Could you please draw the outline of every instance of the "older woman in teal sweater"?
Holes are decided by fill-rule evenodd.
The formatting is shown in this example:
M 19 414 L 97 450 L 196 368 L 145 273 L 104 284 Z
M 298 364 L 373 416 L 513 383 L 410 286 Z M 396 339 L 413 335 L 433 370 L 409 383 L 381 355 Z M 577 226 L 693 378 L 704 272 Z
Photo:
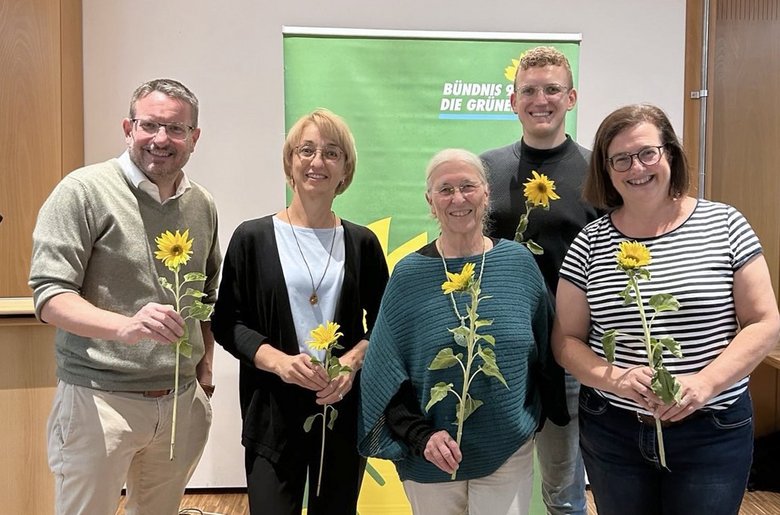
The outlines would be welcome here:
M 484 237 L 483 224 L 490 196 L 484 166 L 477 156 L 465 150 L 447 149 L 434 156 L 428 166 L 426 199 L 442 230 L 438 239 L 400 261 L 389 281 L 371 338 L 363 372 L 359 426 L 359 449 L 364 455 L 393 460 L 415 514 L 521 514 L 528 513 L 533 473 L 533 437 L 544 419 L 543 411 L 557 424 L 568 422 L 563 391 L 563 372 L 553 361 L 547 340 L 552 316 L 548 293 L 539 270 L 529 251 L 518 243 Z M 480 281 L 482 299 L 479 305 L 479 319 L 493 321 L 478 332 L 494 336 L 496 345 L 479 342 L 495 351 L 495 361 L 505 384 L 493 374 L 478 373 L 470 383 L 469 396 L 482 402 L 464 421 L 460 446 L 457 442 L 457 396 L 452 393 L 430 406 L 432 388 L 439 383 L 452 384 L 452 391 L 462 394 L 463 370 L 461 366 L 432 370 L 428 367 L 441 350 L 450 347 L 457 354 L 466 350 L 456 345 L 450 330 L 460 324 L 456 311 L 464 316 L 471 301 L 470 295 L 443 293 L 442 285 L 451 273 L 459 273 L 468 262 L 474 266 L 473 277 Z M 478 357 L 472 373 L 484 362 Z

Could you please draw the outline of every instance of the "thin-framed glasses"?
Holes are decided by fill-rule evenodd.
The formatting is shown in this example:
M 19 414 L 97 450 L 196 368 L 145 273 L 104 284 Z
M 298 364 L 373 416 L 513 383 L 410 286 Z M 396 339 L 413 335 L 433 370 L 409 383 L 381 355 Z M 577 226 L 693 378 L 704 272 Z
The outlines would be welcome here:
M 175 140 L 185 140 L 195 128 L 195 127 L 179 122 L 175 122 L 165 123 L 135 118 L 131 120 L 135 125 L 139 129 L 146 134 L 152 136 L 157 135 L 161 127 L 165 129 L 168 137 Z
M 435 192 L 439 197 L 446 198 L 451 198 L 455 195 L 455 191 L 459 191 L 463 197 L 468 197 L 472 195 L 480 189 L 481 184 L 475 183 L 464 183 L 458 186 L 454 186 L 446 184 L 438 188 Z
M 338 162 L 344 154 L 343 150 L 337 146 L 333 145 L 320 148 L 312 145 L 305 144 L 296 147 L 294 149 L 299 158 L 303 160 L 310 160 L 314 158 L 317 152 L 319 152 L 323 160 L 330 162 Z
M 614 171 L 621 173 L 628 171 L 633 165 L 633 159 L 635 158 L 640 162 L 646 166 L 650 166 L 659 162 L 664 150 L 664 145 L 648 146 L 642 148 L 638 151 L 633 153 L 621 153 L 613 155 L 607 159 Z
M 536 97 L 540 91 L 548 100 L 560 98 L 561 96 L 571 88 L 557 83 L 551 83 L 542 86 L 524 85 L 521 86 L 517 89 L 517 93 L 524 99 L 532 99 Z

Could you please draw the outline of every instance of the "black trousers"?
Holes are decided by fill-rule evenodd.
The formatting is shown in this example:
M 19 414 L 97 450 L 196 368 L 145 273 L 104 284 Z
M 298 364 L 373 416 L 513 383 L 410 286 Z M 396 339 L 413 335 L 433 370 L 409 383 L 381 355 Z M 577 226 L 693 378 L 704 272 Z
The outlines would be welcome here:
M 357 500 L 365 468 L 366 460 L 357 454 L 356 442 L 330 430 L 326 430 L 324 461 L 319 496 L 317 490 L 320 461 L 322 428 L 321 423 L 316 421 L 310 433 L 303 433 L 298 442 L 290 442 L 279 460 L 275 463 L 249 449 L 245 453 L 245 462 L 250 513 L 254 515 L 296 515 L 301 514 L 307 471 L 309 482 L 307 513 L 311 515 L 345 515 L 356 514 Z M 348 421 L 339 419 L 336 424 Z

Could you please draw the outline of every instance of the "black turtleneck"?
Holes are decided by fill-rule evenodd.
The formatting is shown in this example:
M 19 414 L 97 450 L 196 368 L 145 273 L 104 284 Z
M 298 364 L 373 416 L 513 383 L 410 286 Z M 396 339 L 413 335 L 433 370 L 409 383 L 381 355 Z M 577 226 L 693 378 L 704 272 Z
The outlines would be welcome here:
M 557 287 L 559 269 L 571 242 L 584 226 L 603 214 L 583 201 L 581 197 L 582 189 L 591 152 L 576 143 L 567 135 L 563 144 L 551 149 L 536 149 L 529 146 L 522 140 L 507 146 L 486 151 L 481 156 L 487 167 L 490 190 L 490 222 L 488 230 L 490 236 L 513 240 L 519 218 L 525 210 L 524 184 L 533 177 L 531 171 L 545 175 L 555 183 L 555 192 L 561 197 L 551 202 L 549 212 L 539 207 L 531 212 L 528 227 L 524 234 L 524 239 L 531 239 L 543 247 L 544 254 L 535 257 L 550 291 L 555 294 Z

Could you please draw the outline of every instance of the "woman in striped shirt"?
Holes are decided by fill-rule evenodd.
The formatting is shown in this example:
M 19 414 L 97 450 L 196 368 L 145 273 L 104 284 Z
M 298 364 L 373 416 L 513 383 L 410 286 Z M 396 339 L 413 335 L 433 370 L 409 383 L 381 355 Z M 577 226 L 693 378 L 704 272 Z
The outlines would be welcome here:
M 747 221 L 734 207 L 688 196 L 689 174 L 684 152 L 665 113 L 652 105 L 633 105 L 618 109 L 603 121 L 597 132 L 584 192 L 586 202 L 612 211 L 584 228 L 572 244 L 560 271 L 553 348 L 557 360 L 583 384 L 580 400 L 580 443 L 599 514 L 737 514 L 746 485 L 752 456 L 752 409 L 748 388 L 748 376 L 774 346 L 780 335 L 780 317 L 760 243 Z M 648 267 L 652 280 L 640 282 L 646 312 L 649 308 L 648 298 L 657 293 L 671 293 L 681 304 L 679 311 L 662 313 L 653 321 L 653 337 L 672 336 L 681 346 L 682 358 L 664 350 L 663 364 L 681 382 L 681 401 L 666 405 L 651 389 L 653 370 L 648 365 L 640 316 L 635 304 L 626 305 L 619 293 L 626 288 L 627 275 L 616 267 L 615 255 L 620 242 L 636 241 L 645 245 L 653 257 Z M 612 328 L 640 339 L 618 339 L 613 363 L 607 361 L 601 337 Z M 655 419 L 662 421 L 667 468 L 660 464 Z

